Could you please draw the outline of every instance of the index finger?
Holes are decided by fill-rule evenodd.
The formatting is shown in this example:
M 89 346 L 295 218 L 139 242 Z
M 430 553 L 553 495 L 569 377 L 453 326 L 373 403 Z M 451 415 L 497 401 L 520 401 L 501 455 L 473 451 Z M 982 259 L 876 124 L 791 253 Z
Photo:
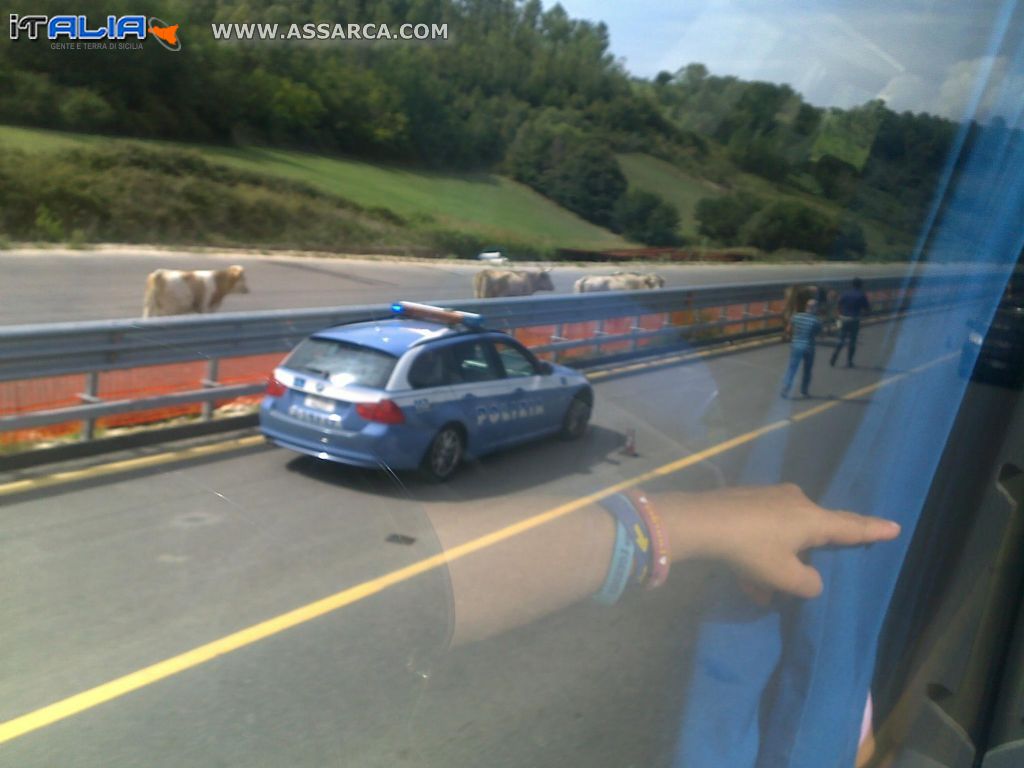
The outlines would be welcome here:
M 836 545 L 841 546 L 853 546 L 894 539 L 899 536 L 901 529 L 900 525 L 893 521 L 871 516 L 862 515 L 851 512 L 826 512 L 827 516 L 812 546 Z

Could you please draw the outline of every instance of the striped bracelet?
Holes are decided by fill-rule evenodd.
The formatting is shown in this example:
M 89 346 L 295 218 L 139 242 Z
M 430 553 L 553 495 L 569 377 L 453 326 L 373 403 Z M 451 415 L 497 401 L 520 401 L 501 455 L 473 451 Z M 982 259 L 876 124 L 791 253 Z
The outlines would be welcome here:
M 611 563 L 604 583 L 601 589 L 594 597 L 597 602 L 607 605 L 615 604 L 619 600 L 627 585 L 630 577 L 633 564 L 634 548 L 632 538 L 621 521 L 616 520 L 616 534 Z
M 652 560 L 651 541 L 647 526 L 636 506 L 628 497 L 620 493 L 608 497 L 602 500 L 601 504 L 625 529 L 628 534 L 634 549 L 633 567 L 632 572 L 636 583 L 645 583 L 651 571 Z

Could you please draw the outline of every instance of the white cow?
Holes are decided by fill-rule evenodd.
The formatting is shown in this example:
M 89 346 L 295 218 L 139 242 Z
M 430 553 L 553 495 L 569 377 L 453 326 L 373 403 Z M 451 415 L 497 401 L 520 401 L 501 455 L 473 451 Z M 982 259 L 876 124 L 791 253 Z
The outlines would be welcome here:
M 511 270 L 485 269 L 474 274 L 474 294 L 476 298 L 486 298 L 529 295 L 542 290 L 554 290 L 549 268 L 529 270 Z
M 159 269 L 151 272 L 147 278 L 144 302 L 143 317 L 212 312 L 218 309 L 225 296 L 232 293 L 249 294 L 243 266 L 234 265 L 224 269 L 210 270 L 181 270 Z
M 605 276 L 594 275 L 581 278 L 576 281 L 573 288 L 575 293 L 610 291 L 621 291 L 655 289 L 663 288 L 665 283 L 664 278 L 655 274 L 617 272 L 611 275 Z

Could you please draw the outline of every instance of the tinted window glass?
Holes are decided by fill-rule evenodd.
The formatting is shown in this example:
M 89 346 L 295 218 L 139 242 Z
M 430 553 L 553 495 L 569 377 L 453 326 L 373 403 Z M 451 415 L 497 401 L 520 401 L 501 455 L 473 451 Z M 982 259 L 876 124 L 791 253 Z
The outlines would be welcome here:
M 537 371 L 533 360 L 517 347 L 506 342 L 496 342 L 495 346 L 504 368 L 506 376 L 513 378 L 536 375 Z
M 488 351 L 488 343 L 481 341 L 459 343 L 452 348 L 452 365 L 455 383 L 481 382 L 500 378 L 500 375 L 494 364 Z
M 339 386 L 355 385 L 372 388 L 384 388 L 397 361 L 395 357 L 384 352 L 361 346 L 327 339 L 311 338 L 300 344 L 286 360 L 284 366 L 290 369 L 326 377 L 333 384 Z
M 448 350 L 443 349 L 436 350 L 426 350 L 420 353 L 412 364 L 408 377 L 410 386 L 417 389 L 441 386 L 448 382 L 450 367 Z

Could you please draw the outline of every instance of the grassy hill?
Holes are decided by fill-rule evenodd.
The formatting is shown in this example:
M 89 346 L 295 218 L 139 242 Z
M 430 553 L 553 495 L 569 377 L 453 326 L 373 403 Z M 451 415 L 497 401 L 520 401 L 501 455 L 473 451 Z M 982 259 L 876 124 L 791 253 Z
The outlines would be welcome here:
M 616 156 L 630 186 L 657 193 L 680 211 L 680 234 L 690 242 L 699 243 L 703 240 L 698 231 L 695 209 L 699 199 L 735 192 L 745 192 L 768 201 L 790 200 L 812 207 L 832 216 L 838 216 L 845 211 L 844 206 L 821 196 L 802 191 L 791 186 L 781 186 L 756 175 L 739 170 L 726 164 L 721 152 L 713 148 L 712 156 L 706 161 L 708 168 L 702 169 L 699 162 L 691 160 L 687 169 L 680 168 L 665 161 L 645 154 L 624 154 Z M 858 219 L 864 228 L 869 254 L 884 254 L 909 245 L 901 235 L 881 220 L 862 216 Z M 885 210 L 884 194 L 878 193 L 878 209 Z
M 367 210 L 382 209 L 400 217 L 392 226 L 407 230 L 401 240 L 426 243 L 438 232 L 465 233 L 471 240 L 491 243 L 500 247 L 521 247 L 542 251 L 556 247 L 593 248 L 623 247 L 628 244 L 622 238 L 582 219 L 521 184 L 498 175 L 485 173 L 467 174 L 434 173 L 353 160 L 276 149 L 211 147 L 150 141 L 126 142 L 155 151 L 189 149 L 215 165 L 224 166 L 267 179 L 288 180 Z M 30 154 L 55 154 L 72 149 L 94 150 L 111 146 L 111 140 L 104 137 L 0 126 L 0 149 L 18 149 Z
M 654 192 L 676 207 L 680 214 L 680 233 L 688 240 L 696 241 L 699 237 L 695 215 L 695 206 L 700 199 L 719 195 L 727 191 L 724 187 L 709 180 L 693 176 L 663 160 L 645 154 L 631 153 L 616 156 L 630 186 L 647 191 Z

